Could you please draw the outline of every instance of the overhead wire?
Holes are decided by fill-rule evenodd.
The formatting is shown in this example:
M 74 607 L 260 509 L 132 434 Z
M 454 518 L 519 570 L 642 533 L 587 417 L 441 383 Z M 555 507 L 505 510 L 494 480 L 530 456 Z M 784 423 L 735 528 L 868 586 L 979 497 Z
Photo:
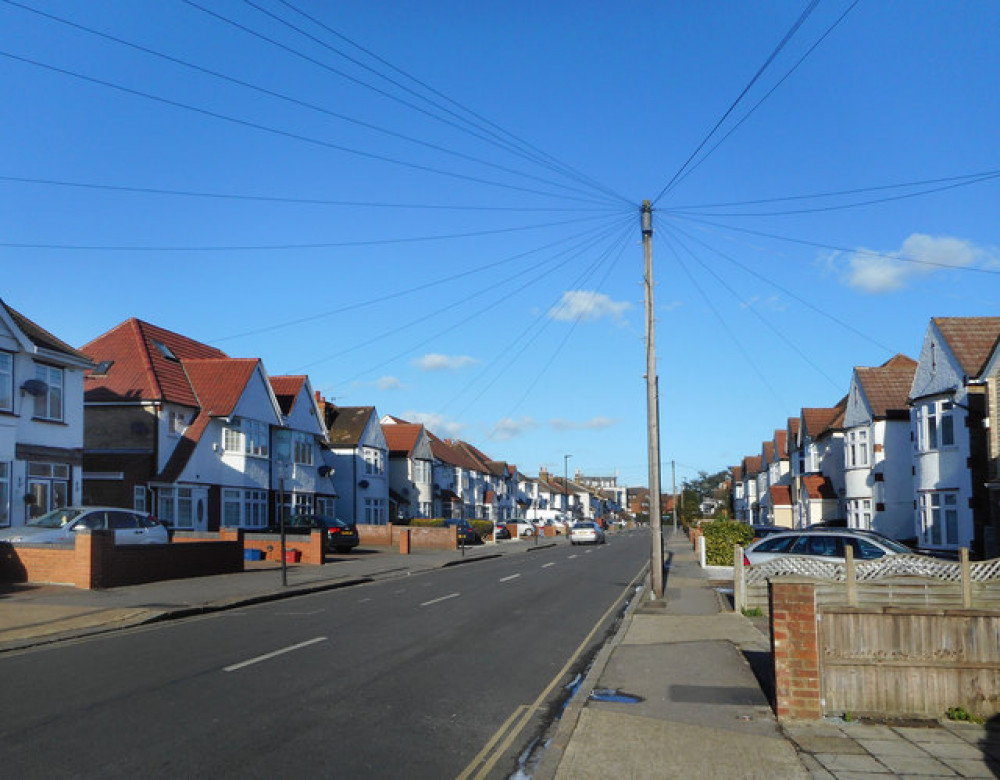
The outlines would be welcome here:
M 95 29 L 65 18 L 23 4 L 14 0 L 0 0 L 2 2 L 74 29 L 211 77 L 351 124 L 438 152 L 516 176 L 555 187 L 566 187 L 558 182 L 511 168 L 489 160 L 467 154 L 371 123 L 324 107 L 229 75 Z
M 722 116 L 656 197 L 652 201 L 654 205 L 667 193 L 671 190 L 684 171 L 701 151 L 718 129 L 725 121 L 781 51 L 811 14 L 818 4 L 820 0 L 811 0 L 792 26 L 757 71 L 748 83 Z
M 842 386 L 828 374 L 800 348 L 778 328 L 764 317 L 753 305 L 745 300 L 720 276 L 699 258 L 676 234 L 673 239 L 689 256 L 696 263 L 707 273 L 715 279 L 717 283 L 733 296 L 733 298 L 749 311 L 769 330 L 789 347 L 802 360 L 831 384 L 836 389 Z
M 473 110 L 461 104 L 442 92 L 376 54 L 314 16 L 307 13 L 288 0 L 278 0 L 278 2 L 307 19 L 314 24 L 360 51 L 377 62 L 416 84 L 428 92 L 454 106 L 486 127 L 491 128 L 517 143 L 526 155 L 530 152 L 529 158 L 539 162 L 543 159 L 549 161 L 553 169 L 602 191 L 629 205 L 634 205 L 630 199 L 568 165 Z M 349 57 L 338 49 L 333 49 L 340 55 L 404 89 L 402 85 L 380 73 Z M 415 91 L 411 94 L 427 99 Z M 437 102 L 429 101 L 433 105 L 442 108 Z
M 891 355 L 895 353 L 893 349 L 841 319 L 827 312 L 810 301 L 798 295 L 787 288 L 777 283 L 718 249 L 713 247 L 675 225 L 670 227 L 673 233 L 681 235 L 720 257 L 746 273 L 760 280 L 832 322 L 836 325 L 858 336 Z
M 657 234 L 657 242 L 665 244 L 667 248 L 691 283 L 699 293 L 706 305 L 713 314 L 734 344 L 739 348 L 739 353 L 758 377 L 762 384 L 771 394 L 780 407 L 784 409 L 787 405 L 773 386 L 768 380 L 765 374 L 751 357 L 752 352 L 742 343 L 739 337 L 730 327 L 707 294 L 669 241 L 663 238 L 661 234 Z
M 558 300 L 547 310 L 541 311 L 510 343 L 507 358 L 502 361 L 494 360 L 467 383 L 440 411 L 445 412 L 475 383 L 484 378 L 491 368 L 495 369 L 497 375 L 482 388 L 480 392 L 470 400 L 466 406 L 459 410 L 458 414 L 462 415 L 491 388 L 492 388 L 506 370 L 510 368 L 524 353 L 547 329 L 551 322 L 551 311 L 559 304 Z M 571 284 L 570 289 L 577 289 L 587 283 L 613 250 L 615 245 L 611 245 L 602 252 L 589 267 L 585 268 Z M 633 228 L 633 223 L 630 219 L 621 226 L 619 235 L 616 241 L 616 245 L 624 245 Z M 521 341 L 525 342 L 515 351 L 514 349 Z
M 1000 275 L 1000 268 L 995 268 L 979 266 L 962 266 L 914 258 L 894 253 L 879 252 L 862 248 L 849 248 L 828 244 L 789 237 L 767 232 L 718 223 L 685 215 L 683 219 L 694 224 L 711 226 L 718 229 L 769 238 L 790 243 L 850 254 L 890 260 L 950 270 L 991 275 Z
M 7 182 L 115 192 L 255 202 L 298 205 L 416 210 L 491 212 L 538 213 L 590 212 L 595 213 L 607 213 L 610 209 L 585 206 L 494 206 L 463 204 L 434 204 L 407 202 L 350 200 L 261 195 L 131 186 L 92 182 L 71 181 L 36 177 L 5 175 L 0 174 L 0 182 Z
M 353 76 L 341 70 L 299 51 L 213 10 L 207 8 L 192 0 L 180 0 L 185 4 L 270 44 L 284 51 L 343 78 L 357 85 L 372 91 L 422 114 L 489 143 L 490 139 L 484 136 L 412 103 Z M 551 185 L 582 194 L 582 191 L 567 184 L 555 183 Z M 325 44 L 307 33 L 300 31 L 304 35 L 314 39 L 320 46 Z M 252 7 L 256 6 L 248 2 Z
M 548 192 L 432 167 L 362 150 L 250 121 L 128 87 L 102 79 L 90 76 L 9 52 L 0 49 L 0 55 L 9 59 L 150 100 L 270 134 L 369 159 L 446 177 L 511 190 L 567 200 L 603 205 L 600 201 L 564 194 Z
M 678 185 L 699 167 L 755 112 L 803 63 L 841 23 L 858 4 L 861 0 L 854 0 L 851 4 L 800 58 L 770 90 L 758 101 L 694 164 L 685 171 L 675 182 L 674 186 Z
M 568 256 L 551 267 L 540 272 L 506 294 L 496 298 L 488 305 L 461 319 L 367 369 L 346 380 L 345 383 L 350 384 L 413 353 L 418 349 L 463 326 L 480 316 L 485 312 L 495 308 L 570 262 L 578 256 L 567 251 L 560 253 Z M 304 365 L 293 371 L 293 373 L 342 356 L 401 331 L 411 329 L 415 326 L 441 314 L 439 310 L 430 313 L 384 333 L 377 337 Z M 494 295 L 499 287 L 518 278 L 524 278 L 524 274 L 518 274 L 507 278 L 504 282 L 483 288 L 465 297 L 461 303 L 465 304 L 485 295 Z M 446 307 L 445 311 L 452 310 Z
M 495 269 L 549 250 L 561 244 L 576 240 L 581 236 L 603 232 L 607 226 L 602 224 L 581 234 L 563 238 L 545 245 L 488 263 L 407 288 L 334 309 L 217 338 L 207 342 L 213 344 L 244 337 L 274 332 L 281 329 L 316 321 L 330 317 L 359 310 L 447 284 L 457 280 Z

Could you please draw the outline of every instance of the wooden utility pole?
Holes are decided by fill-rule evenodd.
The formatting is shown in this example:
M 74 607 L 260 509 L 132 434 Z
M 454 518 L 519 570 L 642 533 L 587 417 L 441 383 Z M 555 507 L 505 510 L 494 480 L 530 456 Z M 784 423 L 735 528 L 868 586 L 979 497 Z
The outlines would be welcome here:
M 673 530 L 675 534 L 677 531 L 677 520 L 678 516 L 677 511 L 676 473 L 675 462 L 673 459 L 671 463 L 672 467 L 672 498 L 673 520 Z
M 653 298 L 652 246 L 652 208 L 650 200 L 643 200 L 641 215 L 641 226 L 644 256 L 644 279 L 646 326 L 646 375 L 649 478 L 649 511 L 652 534 L 651 551 L 651 574 L 652 596 L 658 599 L 663 597 L 663 559 L 660 472 L 658 394 L 655 345 L 655 324 Z

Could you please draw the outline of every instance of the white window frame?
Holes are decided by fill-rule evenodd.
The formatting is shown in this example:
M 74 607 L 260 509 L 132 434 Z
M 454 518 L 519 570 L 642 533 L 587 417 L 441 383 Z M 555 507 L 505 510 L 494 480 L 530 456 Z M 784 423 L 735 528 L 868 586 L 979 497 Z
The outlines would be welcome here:
M 385 503 L 384 499 L 366 497 L 364 500 L 364 515 L 366 524 L 377 525 L 384 525 L 387 521 L 387 516 Z
M 266 490 L 254 489 L 222 488 L 222 523 L 224 527 L 260 528 L 266 526 L 268 522 L 268 495 Z
M 954 548 L 958 546 L 959 519 L 958 512 L 958 490 L 953 490 L 924 492 L 920 494 L 919 501 L 920 538 L 923 545 L 934 548 Z
M 229 426 L 224 426 L 222 436 L 222 444 L 224 451 L 233 453 L 236 452 L 242 452 L 243 448 L 243 434 L 239 429 Z
M 14 394 L 14 354 L 0 350 L 0 411 L 13 412 Z
M 923 403 L 917 409 L 917 427 L 918 449 L 922 452 L 929 452 L 956 447 L 955 424 L 955 403 L 950 400 L 942 399 Z
M 60 368 L 38 363 L 36 367 L 36 377 L 46 385 L 45 393 L 34 397 L 34 419 L 57 421 L 61 422 L 64 418 L 64 371 Z
M 133 485 L 133 509 L 138 512 L 147 513 L 148 511 L 147 488 L 143 485 Z
M 320 496 L 315 496 L 314 500 L 315 510 L 317 514 L 328 516 L 335 516 L 335 498 Z
M 381 449 L 369 447 L 362 447 L 362 454 L 365 464 L 365 474 L 370 475 L 384 475 L 384 455 Z
M 243 419 L 241 424 L 244 440 L 244 454 L 253 457 L 267 457 L 269 450 L 269 426 L 265 423 L 257 420 Z
M 292 445 L 294 463 L 307 466 L 312 466 L 314 462 L 314 438 L 309 434 L 302 432 L 293 432 Z
M 170 411 L 168 418 L 168 434 L 175 437 L 183 435 L 187 429 L 187 415 L 181 412 L 175 411 Z
M 844 447 L 847 468 L 864 468 L 870 466 L 869 447 L 869 432 L 867 428 L 858 428 L 847 431 L 847 446 Z

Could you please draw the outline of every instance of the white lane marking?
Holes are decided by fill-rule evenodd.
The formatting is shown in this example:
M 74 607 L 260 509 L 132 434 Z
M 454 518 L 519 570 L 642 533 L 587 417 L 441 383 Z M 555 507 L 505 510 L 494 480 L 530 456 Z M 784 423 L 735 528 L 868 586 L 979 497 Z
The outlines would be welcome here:
M 590 554 L 594 551 L 591 549 L 585 550 L 586 554 Z
M 543 565 L 542 568 L 546 568 L 552 566 L 556 565 L 555 564 L 554 562 L 548 562 Z
M 232 672 L 257 663 L 321 642 L 326 641 L 327 637 L 319 637 L 284 648 L 223 668 L 224 672 Z
M 460 596 L 460 593 L 453 593 L 446 596 L 440 597 L 420 604 L 421 607 L 432 605 L 440 602 Z
M 568 559 L 574 559 L 579 556 L 576 555 L 578 554 L 573 554 L 569 556 L 568 555 Z
M 372 598 L 368 597 L 367 597 L 359 600 L 358 603 L 363 603 L 368 602 L 372 600 Z
M 504 582 L 512 580 L 517 578 L 521 576 L 520 574 L 513 574 L 506 577 L 500 579 L 499 582 Z

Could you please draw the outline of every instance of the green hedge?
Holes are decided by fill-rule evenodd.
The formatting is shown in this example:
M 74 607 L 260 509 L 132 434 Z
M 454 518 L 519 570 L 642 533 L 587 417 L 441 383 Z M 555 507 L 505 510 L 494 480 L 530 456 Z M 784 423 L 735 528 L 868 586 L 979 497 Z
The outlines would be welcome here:
M 753 539 L 753 530 L 748 524 L 726 520 L 717 520 L 700 525 L 705 539 L 706 564 L 712 566 L 733 566 L 733 546 L 737 544 L 746 547 Z
M 409 525 L 412 527 L 444 527 L 444 519 L 436 518 L 414 518 L 409 520 Z
M 480 539 L 485 539 L 492 535 L 494 525 L 491 521 L 485 520 L 469 520 L 470 524 L 474 531 L 476 532 Z

